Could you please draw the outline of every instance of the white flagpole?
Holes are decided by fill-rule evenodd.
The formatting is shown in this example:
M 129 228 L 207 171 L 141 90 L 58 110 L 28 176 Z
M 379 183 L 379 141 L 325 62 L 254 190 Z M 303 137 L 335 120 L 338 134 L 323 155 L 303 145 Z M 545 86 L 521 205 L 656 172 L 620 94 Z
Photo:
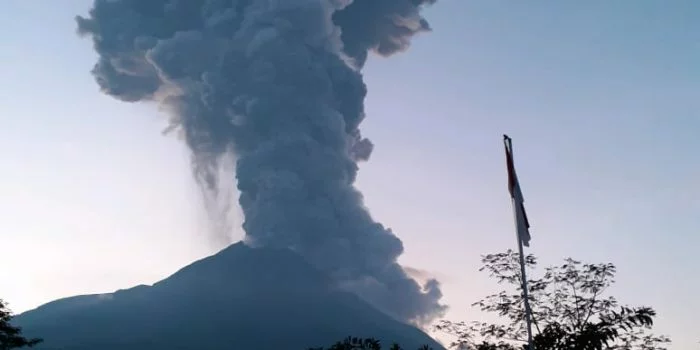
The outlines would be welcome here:
M 523 245 L 522 238 L 519 231 L 519 220 L 524 218 L 518 218 L 518 208 L 521 204 L 515 202 L 515 198 L 511 198 L 513 210 L 516 236 L 518 246 L 520 267 L 521 269 L 521 278 L 522 282 L 521 286 L 523 293 L 523 300 L 525 311 L 525 316 L 528 340 L 528 350 L 534 350 L 532 331 L 532 320 L 527 283 L 524 252 L 523 251 Z M 513 155 L 512 142 L 510 138 L 506 135 L 504 135 L 504 141 L 506 149 L 512 160 Z
M 527 283 L 525 264 L 525 260 L 523 250 L 523 246 L 522 241 L 518 233 L 516 227 L 516 233 L 518 242 L 519 254 L 520 266 L 521 270 L 522 286 L 523 293 L 526 323 L 528 340 L 528 350 L 534 350 L 532 331 L 532 320 Z M 514 209 L 515 213 L 515 204 L 513 201 Z

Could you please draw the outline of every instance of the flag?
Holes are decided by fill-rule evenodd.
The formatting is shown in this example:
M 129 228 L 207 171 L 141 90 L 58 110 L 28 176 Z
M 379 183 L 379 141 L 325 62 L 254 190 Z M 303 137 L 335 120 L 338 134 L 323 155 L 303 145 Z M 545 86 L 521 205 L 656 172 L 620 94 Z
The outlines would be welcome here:
M 524 200 L 516 174 L 513 160 L 512 143 L 510 138 L 506 135 L 504 135 L 504 139 L 506 155 L 506 160 L 508 175 L 508 187 L 513 203 L 515 215 L 516 227 L 518 237 L 523 246 L 528 247 L 531 237 L 529 231 L 529 227 L 530 227 L 524 206 Z

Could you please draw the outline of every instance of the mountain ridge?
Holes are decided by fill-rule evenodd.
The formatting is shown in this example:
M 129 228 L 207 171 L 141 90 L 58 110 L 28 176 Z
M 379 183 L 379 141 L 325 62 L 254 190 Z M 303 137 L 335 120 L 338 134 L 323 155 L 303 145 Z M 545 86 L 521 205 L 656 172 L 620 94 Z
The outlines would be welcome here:
M 443 349 L 439 344 L 417 328 L 401 323 L 374 308 L 355 295 L 335 288 L 330 278 L 308 264 L 299 256 L 288 250 L 264 248 L 251 248 L 241 243 L 236 243 L 209 257 L 197 261 L 180 269 L 168 277 L 150 286 L 140 285 L 110 293 L 78 296 L 56 300 L 17 316 L 15 321 L 30 336 L 40 336 L 46 341 L 36 349 L 51 350 L 95 350 L 226 349 L 306 349 L 311 347 L 328 345 L 347 336 L 375 337 L 388 343 L 395 341 L 409 349 L 425 344 L 437 349 Z

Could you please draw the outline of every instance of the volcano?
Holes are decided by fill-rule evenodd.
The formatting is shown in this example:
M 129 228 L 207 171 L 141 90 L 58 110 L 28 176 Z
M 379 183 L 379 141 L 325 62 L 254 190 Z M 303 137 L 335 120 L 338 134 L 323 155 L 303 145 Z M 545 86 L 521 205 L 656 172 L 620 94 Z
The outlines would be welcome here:
M 398 321 L 377 310 L 355 295 L 336 288 L 332 280 L 290 250 L 266 248 L 251 248 L 238 242 L 214 255 L 195 262 L 165 279 L 150 286 L 142 285 L 112 293 L 71 297 L 51 302 L 15 317 L 14 322 L 22 327 L 26 335 L 41 337 L 45 341 L 37 349 L 86 350 L 112 350 L 121 349 L 140 350 L 191 349 L 196 350 L 243 349 L 267 350 L 294 349 L 304 350 L 310 347 L 327 346 L 348 336 L 375 337 L 387 344 L 397 342 L 408 350 L 426 344 L 438 350 L 444 348 L 417 328 Z

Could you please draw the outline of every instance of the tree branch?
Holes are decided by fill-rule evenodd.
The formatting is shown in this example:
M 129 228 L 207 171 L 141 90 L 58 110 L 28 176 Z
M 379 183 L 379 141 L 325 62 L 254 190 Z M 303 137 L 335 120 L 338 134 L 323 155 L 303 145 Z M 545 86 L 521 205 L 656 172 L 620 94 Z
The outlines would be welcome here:
M 578 306 L 579 302 L 579 298 L 577 294 L 575 285 L 573 281 L 567 280 L 567 283 L 571 286 L 574 297 L 575 320 L 573 326 L 579 329 L 581 328 L 581 316 L 580 311 Z

